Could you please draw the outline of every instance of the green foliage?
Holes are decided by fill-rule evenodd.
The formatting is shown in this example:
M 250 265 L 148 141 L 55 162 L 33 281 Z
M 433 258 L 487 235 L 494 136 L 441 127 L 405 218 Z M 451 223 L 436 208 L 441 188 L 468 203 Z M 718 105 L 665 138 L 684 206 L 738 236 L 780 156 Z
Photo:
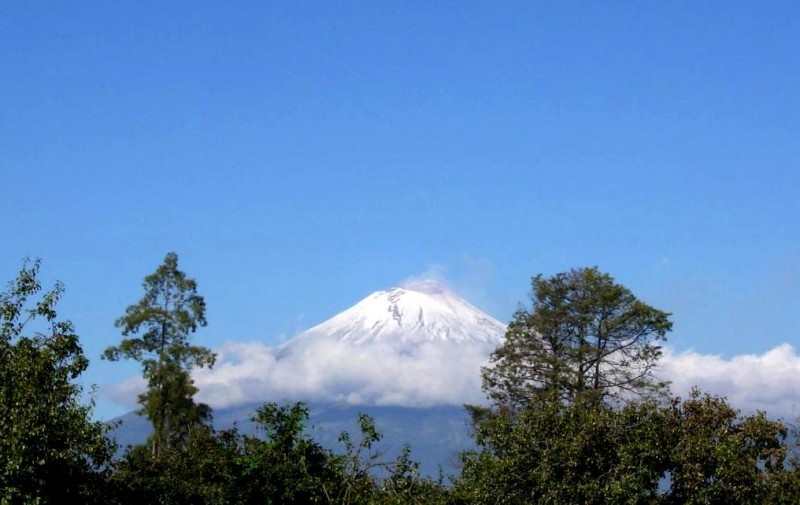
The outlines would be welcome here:
M 193 397 L 197 390 L 192 383 L 189 373 L 193 367 L 213 366 L 216 356 L 208 348 L 190 345 L 190 334 L 196 331 L 197 327 L 206 325 L 204 298 L 197 293 L 197 283 L 178 269 L 178 259 L 176 253 L 168 253 L 162 265 L 144 279 L 145 296 L 137 303 L 128 307 L 125 315 L 116 321 L 116 326 L 122 329 L 122 336 L 137 335 L 105 350 L 102 358 L 114 361 L 124 358 L 137 360 L 142 364 L 144 377 L 148 382 L 148 390 L 138 397 L 143 413 L 153 422 L 152 453 L 155 459 L 161 458 L 164 452 L 184 445 L 190 431 L 209 418 L 210 410 L 207 406 L 194 404 Z
M 253 419 L 257 424 L 258 433 L 254 435 L 243 435 L 236 429 L 219 432 L 197 430 L 189 438 L 184 450 L 171 452 L 160 460 L 154 460 L 142 447 L 134 448 L 127 453 L 115 477 L 116 484 L 123 490 L 119 495 L 127 497 L 120 503 L 209 504 L 247 504 L 256 503 L 281 504 L 334 503 L 331 497 L 338 495 L 342 482 L 340 460 L 304 433 L 309 411 L 301 402 L 285 406 L 269 403 L 260 408 Z
M 336 464 L 330 452 L 324 449 L 305 433 L 305 425 L 308 419 L 308 409 L 302 402 L 286 406 L 269 403 L 260 408 L 253 419 L 263 433 L 263 437 L 244 436 L 241 460 L 243 467 L 243 479 L 249 483 L 246 503 L 264 502 L 269 503 L 327 503 L 330 495 L 336 492 L 338 485 Z
M 102 471 L 110 461 L 114 446 L 104 437 L 107 427 L 90 420 L 92 406 L 80 403 L 81 388 L 73 382 L 89 366 L 71 322 L 58 319 L 55 307 L 65 288 L 59 283 L 35 300 L 42 289 L 37 277 L 41 262 L 24 263 L 17 279 L 0 296 L 0 503 L 60 503 L 66 501 L 91 504 L 102 487 Z
M 345 482 L 337 501 L 345 504 L 376 500 L 378 490 L 374 484 L 372 472 L 384 468 L 383 453 L 372 451 L 373 446 L 382 439 L 382 434 L 377 430 L 373 418 L 362 413 L 358 417 L 360 432 L 360 438 L 357 444 L 352 441 L 351 435 L 347 432 L 342 432 L 339 437 L 339 442 L 343 444 L 345 449 L 345 455 L 341 458 L 342 472 Z
M 455 496 L 463 503 L 615 503 L 701 504 L 746 503 L 798 503 L 798 471 L 792 465 L 786 466 L 786 429 L 782 423 L 767 419 L 764 413 L 743 417 L 723 399 L 693 391 L 687 400 L 666 402 L 666 385 L 651 375 L 662 353 L 658 344 L 672 327 L 668 314 L 638 301 L 628 290 L 594 268 L 575 270 L 546 279 L 540 275 L 533 279 L 533 310 L 519 309 L 509 327 L 505 342 L 492 356 L 492 365 L 483 369 L 484 388 L 495 403 L 494 409 L 468 406 L 481 450 L 464 453 L 462 478 L 455 487 Z
M 596 268 L 584 268 L 561 273 L 547 279 L 539 275 L 533 279 L 532 309 L 520 308 L 509 325 L 504 344 L 493 353 L 490 365 L 482 370 L 484 389 L 497 404 L 517 409 L 536 401 L 597 401 L 634 395 L 648 396 L 665 392 L 665 384 L 656 380 L 651 374 L 662 351 L 657 341 L 665 339 L 672 326 L 668 314 L 641 302 L 625 287 L 615 283 L 610 275 L 599 272 Z
M 800 428 L 796 425 L 791 425 L 787 427 L 788 437 L 792 439 L 793 443 L 787 447 L 787 458 L 784 464 L 782 471 L 775 471 L 771 474 L 769 494 L 763 503 L 774 505 L 795 505 L 800 502 Z
M 670 473 L 671 487 L 665 503 L 674 504 L 700 504 L 763 503 L 770 494 L 770 490 L 777 479 L 781 479 L 784 472 L 786 426 L 779 422 L 767 419 L 764 413 L 743 417 L 722 398 L 701 393 L 695 389 L 685 401 L 675 400 L 669 414 L 671 431 L 669 435 Z M 800 495 L 793 495 L 796 501 Z
M 617 412 L 604 404 L 582 403 L 568 405 L 550 402 L 515 413 L 501 412 L 477 426 L 478 441 L 484 450 L 468 452 L 462 455 L 462 480 L 457 483 L 455 491 L 464 503 L 547 504 L 578 503 L 650 503 L 657 495 L 659 480 L 666 468 L 663 433 L 666 418 L 654 403 L 632 404 Z
M 795 503 L 800 499 L 800 480 L 795 466 L 786 466 L 786 428 L 782 423 L 767 419 L 763 413 L 743 417 L 722 398 L 702 394 L 695 389 L 687 400 L 674 399 L 668 406 L 650 402 L 628 404 L 621 408 L 583 402 L 572 404 L 548 403 L 515 412 L 486 413 L 476 428 L 477 441 L 483 449 L 464 453 L 462 479 L 456 484 L 455 493 L 464 503 L 550 504 L 565 503 L 643 503 L 666 504 Z
M 173 505 L 194 504 L 231 504 L 260 503 L 252 500 L 253 490 L 259 483 L 252 482 L 244 472 L 245 468 L 242 436 L 235 429 L 217 432 L 202 426 L 190 434 L 182 450 L 168 452 L 156 461 L 147 446 L 140 446 L 129 448 L 112 478 L 116 492 L 114 503 L 124 504 L 157 503 Z
M 449 497 L 449 492 L 444 486 L 441 479 L 436 482 L 421 477 L 419 473 L 419 464 L 411 459 L 411 448 L 406 444 L 395 460 L 386 460 L 384 451 L 377 450 L 376 446 L 383 438 L 372 417 L 362 413 L 358 417 L 360 435 L 356 444 L 349 433 L 341 432 L 339 439 L 346 452 L 337 458 L 342 485 L 331 503 L 350 504 L 407 504 L 444 503 Z

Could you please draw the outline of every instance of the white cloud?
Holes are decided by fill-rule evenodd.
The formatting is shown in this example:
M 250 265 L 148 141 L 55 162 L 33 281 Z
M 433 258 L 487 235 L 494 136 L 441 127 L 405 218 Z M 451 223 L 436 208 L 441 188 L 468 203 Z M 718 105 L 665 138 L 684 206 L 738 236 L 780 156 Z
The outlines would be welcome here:
M 401 282 L 400 281 L 399 286 L 412 286 L 429 281 L 434 281 L 449 287 L 451 283 L 447 278 L 447 267 L 441 264 L 431 264 L 422 272 L 416 275 L 409 276 Z
M 229 343 L 218 350 L 218 362 L 212 370 L 195 370 L 194 377 L 199 390 L 198 400 L 220 408 L 255 402 L 291 400 L 329 400 L 355 404 L 420 406 L 442 404 L 482 403 L 485 397 L 480 389 L 480 367 L 487 363 L 491 349 L 438 342 L 427 343 L 404 353 L 392 346 L 376 344 L 361 346 L 324 339 L 318 339 L 300 343 L 283 357 L 280 349 L 257 343 Z M 800 414 L 800 356 L 794 346 L 783 344 L 761 354 L 733 356 L 729 358 L 692 351 L 677 352 L 667 347 L 659 369 L 660 376 L 671 381 L 673 393 L 685 397 L 692 386 L 699 386 L 702 391 L 727 397 L 731 404 L 745 412 L 764 410 L 770 415 L 793 420 Z M 136 377 L 111 387 L 104 393 L 127 406 L 134 406 L 136 394 L 144 389 L 143 379 Z
M 672 391 L 684 397 L 692 386 L 698 386 L 702 391 L 727 397 L 733 406 L 747 412 L 763 410 L 772 416 L 778 416 L 792 421 L 800 412 L 800 399 L 798 388 L 800 384 L 800 356 L 795 348 L 789 344 L 784 343 L 759 355 L 737 355 L 728 359 L 715 355 L 701 354 L 694 351 L 678 352 L 667 349 L 662 361 L 660 372 L 663 377 L 672 381 Z
M 132 410 L 138 407 L 137 402 L 137 396 L 146 389 L 146 383 L 142 376 L 134 376 L 120 383 L 106 385 L 102 390 L 102 394 L 116 403 Z
M 483 396 L 480 390 L 480 366 L 486 362 L 491 349 L 473 346 L 460 346 L 456 343 L 432 342 L 423 344 L 405 353 L 390 345 L 374 344 L 359 346 L 328 339 L 316 339 L 293 346 L 291 352 L 281 356 L 280 348 L 271 348 L 258 344 L 228 344 L 219 351 L 218 364 L 211 370 L 197 370 L 194 375 L 196 384 L 200 389 L 198 399 L 216 407 L 226 407 L 242 403 L 285 399 L 330 400 L 358 404 L 397 405 L 424 405 L 473 403 L 482 401 Z

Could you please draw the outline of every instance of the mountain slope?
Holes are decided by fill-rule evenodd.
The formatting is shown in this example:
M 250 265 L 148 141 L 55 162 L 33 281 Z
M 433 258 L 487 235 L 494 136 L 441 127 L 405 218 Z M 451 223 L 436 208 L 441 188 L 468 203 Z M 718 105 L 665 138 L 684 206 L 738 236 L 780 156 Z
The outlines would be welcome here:
M 378 429 L 384 436 L 383 440 L 375 446 L 375 450 L 385 453 L 381 459 L 386 462 L 398 456 L 404 444 L 410 444 L 412 459 L 421 463 L 421 473 L 432 477 L 437 476 L 440 466 L 445 475 L 457 473 L 458 452 L 475 447 L 469 435 L 467 412 L 460 406 L 404 407 L 349 406 L 331 403 L 310 403 L 309 407 L 310 417 L 307 427 L 307 433 L 323 446 L 340 455 L 345 450 L 337 438 L 342 431 L 349 431 L 354 441 L 359 439 L 358 413 L 366 413 L 374 418 Z M 119 444 L 121 450 L 130 445 L 144 443 L 151 430 L 151 424 L 143 417 L 132 412 L 113 421 L 121 421 L 120 425 L 112 430 L 110 434 Z M 217 430 L 228 429 L 235 426 L 242 434 L 257 435 L 256 427 L 250 419 L 261 404 L 249 404 L 232 408 L 221 409 L 214 412 L 214 425 Z
M 230 427 L 235 421 L 244 432 L 252 428 L 248 420 L 257 406 L 265 402 L 306 401 L 311 407 L 311 432 L 326 446 L 336 450 L 336 438 L 343 429 L 357 434 L 357 412 L 365 412 L 374 416 L 391 449 L 398 450 L 407 442 L 427 472 L 435 474 L 438 464 L 448 471 L 457 452 L 471 446 L 464 403 L 480 403 L 486 398 L 481 391 L 480 367 L 487 363 L 491 352 L 502 343 L 505 326 L 438 283 L 423 281 L 372 293 L 345 311 L 302 333 L 280 347 L 271 348 L 259 343 L 232 343 L 218 350 L 219 358 L 213 369 L 198 369 L 192 374 L 200 391 L 196 400 L 213 406 L 215 423 L 218 428 Z M 136 416 L 130 415 L 116 434 L 121 444 L 143 441 L 149 428 Z
M 384 344 L 407 348 L 431 342 L 444 342 L 468 345 L 479 345 L 493 349 L 501 343 L 506 327 L 492 317 L 456 295 L 441 284 L 431 281 L 420 281 L 373 293 L 350 308 L 299 335 L 283 347 L 289 348 L 299 343 L 321 338 L 332 339 L 357 345 Z

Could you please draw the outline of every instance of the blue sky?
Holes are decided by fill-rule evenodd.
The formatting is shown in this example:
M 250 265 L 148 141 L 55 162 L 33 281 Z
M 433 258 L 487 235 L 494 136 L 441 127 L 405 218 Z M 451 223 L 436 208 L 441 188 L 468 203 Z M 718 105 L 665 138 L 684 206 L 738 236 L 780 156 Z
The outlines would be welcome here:
M 475 2 L 4 2 L 0 2 L 0 279 L 12 279 L 25 256 L 42 257 L 44 281 L 63 280 L 68 290 L 60 312 L 75 323 L 92 364 L 82 381 L 101 386 L 97 413 L 105 417 L 125 410 L 102 395 L 103 386 L 136 373 L 137 366 L 102 363 L 98 354 L 121 338 L 112 322 L 142 295 L 141 282 L 171 250 L 179 253 L 181 268 L 197 280 L 207 302 L 209 326 L 196 334 L 196 342 L 215 347 L 230 341 L 278 342 L 340 311 L 370 293 L 414 276 L 435 275 L 503 322 L 528 295 L 531 276 L 595 264 L 655 306 L 674 313 L 673 351 L 721 355 L 761 354 L 800 336 L 800 140 L 800 67 L 797 56 L 800 9 L 794 2 Z

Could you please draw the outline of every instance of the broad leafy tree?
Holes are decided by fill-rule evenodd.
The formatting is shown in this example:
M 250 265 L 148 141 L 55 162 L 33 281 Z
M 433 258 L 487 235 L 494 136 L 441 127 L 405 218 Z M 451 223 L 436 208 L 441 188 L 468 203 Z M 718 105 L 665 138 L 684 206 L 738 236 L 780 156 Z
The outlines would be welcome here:
M 155 460 L 161 458 L 164 452 L 183 445 L 190 430 L 207 419 L 210 413 L 207 406 L 194 404 L 193 397 L 197 390 L 191 381 L 190 372 L 193 367 L 213 366 L 215 354 L 205 347 L 191 345 L 190 336 L 200 327 L 206 325 L 204 298 L 197 293 L 197 283 L 178 268 L 178 256 L 169 252 L 156 271 L 145 278 L 143 285 L 145 295 L 139 302 L 128 307 L 125 315 L 116 321 L 116 326 L 121 328 L 124 338 L 119 345 L 107 348 L 102 357 L 109 360 L 132 359 L 141 362 L 148 389 L 138 398 L 143 412 L 153 424 L 152 454 Z
M 58 318 L 56 305 L 64 290 L 61 284 L 44 293 L 37 277 L 40 265 L 39 260 L 25 263 L 18 276 L 0 296 L 0 503 L 82 503 L 101 502 L 103 476 L 113 453 L 113 444 L 105 438 L 106 425 L 91 421 L 91 405 L 81 404 L 81 387 L 74 382 L 89 366 L 72 323 Z
M 484 388 L 492 400 L 513 410 L 538 400 L 573 402 L 577 400 L 602 401 L 634 396 L 647 396 L 666 391 L 665 384 L 657 380 L 652 373 L 661 354 L 659 342 L 665 339 L 672 326 L 667 313 L 654 308 L 639 300 L 625 287 L 614 282 L 612 277 L 593 268 L 582 268 L 545 278 L 540 274 L 533 279 L 532 308 L 520 308 L 509 325 L 504 344 L 493 353 L 490 365 L 482 370 Z
M 744 417 L 723 398 L 703 393 L 694 389 L 686 400 L 675 399 L 668 410 L 669 432 L 666 450 L 670 461 L 669 468 L 670 488 L 664 501 L 670 504 L 699 503 L 706 504 L 749 503 L 769 503 L 775 496 L 790 495 L 793 503 L 800 503 L 796 488 L 783 487 L 788 475 L 793 474 L 785 464 L 787 449 L 785 441 L 787 429 L 781 422 L 768 419 L 763 412 Z
M 693 391 L 687 400 L 674 399 L 667 403 L 667 387 L 652 374 L 662 353 L 659 345 L 671 328 L 668 314 L 639 301 L 629 290 L 595 268 L 573 270 L 545 279 L 540 275 L 533 279 L 532 309 L 519 309 L 508 329 L 505 343 L 493 353 L 491 365 L 483 369 L 484 387 L 496 408 L 470 407 L 479 451 L 464 453 L 462 478 L 455 487 L 455 495 L 466 503 L 655 503 L 659 504 L 785 503 L 795 499 L 796 471 L 786 467 L 785 426 L 760 414 L 743 417 L 723 399 Z
M 578 503 L 611 504 L 623 503 L 676 505 L 680 504 L 781 503 L 800 503 L 798 469 L 787 461 L 786 427 L 780 422 L 768 419 L 763 413 L 742 416 L 723 399 L 694 390 L 686 400 L 674 399 L 668 404 L 652 402 L 631 402 L 620 408 L 600 403 L 581 402 L 568 404 L 550 402 L 528 407 L 514 414 L 504 410 L 476 425 L 476 436 L 481 450 L 464 452 L 462 476 L 454 488 L 455 495 L 462 503 L 545 504 Z
M 455 487 L 455 493 L 464 503 L 487 504 L 640 503 L 655 503 L 659 493 L 659 481 L 666 471 L 668 460 L 664 445 L 667 423 L 666 416 L 655 403 L 631 404 L 619 410 L 600 404 L 584 402 L 568 405 L 549 401 L 513 414 L 507 411 L 477 426 L 477 441 L 483 450 L 466 452 L 462 456 L 462 477 Z

